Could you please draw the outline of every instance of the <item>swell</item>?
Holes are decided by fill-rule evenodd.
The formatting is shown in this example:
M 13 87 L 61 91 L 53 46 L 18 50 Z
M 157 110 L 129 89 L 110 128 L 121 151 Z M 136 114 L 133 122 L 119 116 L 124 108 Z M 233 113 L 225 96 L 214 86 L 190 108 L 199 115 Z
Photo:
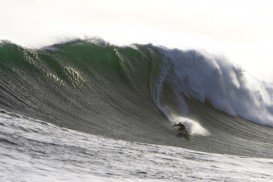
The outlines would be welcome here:
M 126 135 L 129 128 L 133 131 L 132 135 L 138 135 L 138 127 L 141 127 L 141 123 L 145 123 L 149 124 L 149 119 L 154 117 L 163 124 L 162 117 L 152 103 L 150 97 L 150 80 L 153 79 L 152 73 L 157 71 L 147 51 L 147 55 L 130 47 L 121 48 L 114 46 L 103 46 L 83 41 L 64 44 L 56 45 L 49 50 L 30 50 L 10 43 L 6 43 L 1 46 L 1 104 L 3 108 L 40 118 L 67 127 L 83 131 L 114 136 L 119 135 Z
M 179 73 L 177 72 L 174 59 L 166 49 L 147 45 L 134 45 L 130 47 L 119 47 L 103 42 L 95 43 L 87 41 L 75 41 L 62 44 L 58 44 L 42 49 L 37 50 L 24 48 L 9 42 L 2 43 L 0 47 L 0 107 L 6 110 L 51 122 L 60 126 L 94 134 L 120 139 L 152 143 L 165 145 L 180 146 L 196 150 L 220 153 L 225 153 L 265 157 L 273 157 L 272 149 L 273 145 L 272 129 L 252 123 L 243 119 L 226 114 L 214 109 L 215 105 L 200 102 L 189 90 L 182 90 L 182 85 L 189 89 L 186 83 L 180 84 L 178 79 Z M 210 133 L 210 135 L 193 135 L 189 138 L 179 135 L 171 126 L 170 121 L 178 121 L 181 115 L 187 119 L 195 121 Z

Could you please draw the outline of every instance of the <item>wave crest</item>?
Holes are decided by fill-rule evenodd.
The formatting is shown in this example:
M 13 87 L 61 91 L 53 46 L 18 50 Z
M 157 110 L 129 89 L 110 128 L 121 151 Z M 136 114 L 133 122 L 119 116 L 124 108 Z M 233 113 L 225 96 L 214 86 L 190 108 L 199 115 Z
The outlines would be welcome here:
M 170 59 L 172 63 L 172 72 L 171 72 L 174 89 L 181 93 L 177 99 L 181 99 L 182 95 L 194 98 L 202 102 L 207 102 L 217 109 L 234 116 L 239 116 L 259 124 L 273 126 L 273 102 L 272 87 L 269 83 L 262 82 L 252 77 L 240 68 L 233 65 L 225 58 L 211 55 L 205 52 L 200 52 L 192 50 L 188 51 L 183 51 L 175 49 L 172 50 L 168 49 L 161 49 L 162 54 L 168 59 Z

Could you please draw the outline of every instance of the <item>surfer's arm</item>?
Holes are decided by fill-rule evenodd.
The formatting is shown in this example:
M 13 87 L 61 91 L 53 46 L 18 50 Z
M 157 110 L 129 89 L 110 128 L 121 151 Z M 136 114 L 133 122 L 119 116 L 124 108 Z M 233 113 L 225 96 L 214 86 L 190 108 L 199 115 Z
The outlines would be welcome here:
M 178 126 L 178 124 L 177 124 L 175 125 L 174 125 L 171 127 Z

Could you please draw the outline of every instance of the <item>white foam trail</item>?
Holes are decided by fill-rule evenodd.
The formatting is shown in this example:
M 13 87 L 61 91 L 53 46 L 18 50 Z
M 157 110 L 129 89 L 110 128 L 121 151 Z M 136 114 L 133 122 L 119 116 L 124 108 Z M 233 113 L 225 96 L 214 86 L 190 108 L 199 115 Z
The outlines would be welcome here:
M 239 116 L 257 123 L 270 126 L 273 126 L 273 98 L 272 85 L 258 80 L 250 76 L 242 69 L 231 64 L 229 61 L 222 57 L 212 56 L 205 52 L 189 51 L 162 49 L 165 56 L 172 60 L 172 77 L 179 93 L 183 93 L 188 96 L 195 98 L 202 102 L 208 102 L 217 109 L 229 113 L 230 115 Z
M 167 59 L 165 59 L 162 63 L 161 67 L 160 68 L 160 72 L 158 77 L 153 88 L 152 93 L 153 100 L 157 106 L 160 111 L 166 116 L 171 123 L 176 124 L 180 122 L 184 124 L 186 128 L 187 131 L 192 135 L 202 135 L 204 136 L 209 135 L 209 132 L 198 123 L 198 122 L 188 118 L 179 116 L 172 114 L 172 110 L 170 110 L 168 106 L 165 106 L 161 104 L 161 100 L 162 92 L 163 85 L 167 78 L 167 77 L 171 70 L 172 64 L 171 60 Z M 175 90 L 174 89 L 176 98 L 177 98 L 179 110 L 182 115 L 186 115 L 188 114 L 188 110 L 182 96 Z
M 206 136 L 210 134 L 208 130 L 207 130 L 203 127 L 196 121 L 185 117 L 173 115 L 171 115 L 170 114 L 169 119 L 173 124 L 177 124 L 181 122 L 181 123 L 185 125 L 186 130 L 192 135 L 199 135 Z
M 153 100 L 159 110 L 167 117 L 168 117 L 168 114 L 166 110 L 161 104 L 160 100 L 161 100 L 162 91 L 163 85 L 169 72 L 170 72 L 171 65 L 170 60 L 164 60 L 160 68 L 160 72 L 158 77 L 155 83 L 154 87 L 152 87 L 152 94 Z

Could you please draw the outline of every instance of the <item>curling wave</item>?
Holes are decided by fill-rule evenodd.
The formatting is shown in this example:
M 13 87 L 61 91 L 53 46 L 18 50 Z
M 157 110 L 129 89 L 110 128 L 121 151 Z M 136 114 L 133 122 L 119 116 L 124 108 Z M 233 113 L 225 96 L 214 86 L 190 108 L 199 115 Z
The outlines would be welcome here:
M 259 124 L 273 126 L 273 87 L 268 83 L 262 82 L 252 77 L 242 70 L 241 68 L 233 66 L 229 61 L 222 57 L 213 56 L 205 52 L 189 51 L 183 51 L 175 49 L 173 50 L 163 49 L 162 51 L 165 57 L 171 61 L 172 66 L 172 70 L 171 72 L 174 89 L 181 94 L 178 94 L 179 103 L 181 104 L 181 95 L 185 95 L 188 97 L 192 97 L 202 102 L 207 102 L 217 109 L 225 112 L 233 116 L 239 116 Z M 180 110 L 187 110 L 183 108 Z M 182 105 L 186 108 L 185 104 Z
M 221 153 L 261 156 L 272 156 L 273 138 L 272 128 L 261 125 L 273 126 L 272 87 L 268 84 L 254 79 L 247 75 L 243 70 L 232 65 L 226 59 L 195 50 L 184 51 L 149 45 L 140 45 L 136 44 L 126 47 L 115 46 L 101 40 L 76 40 L 66 43 L 58 44 L 40 49 L 28 49 L 3 40 L 0 46 L 0 108 L 9 111 L 54 123 L 60 126 L 104 136 L 121 139 L 167 145 L 180 146 L 197 150 Z M 192 134 L 190 139 L 178 135 L 170 123 L 184 122 L 187 128 Z

